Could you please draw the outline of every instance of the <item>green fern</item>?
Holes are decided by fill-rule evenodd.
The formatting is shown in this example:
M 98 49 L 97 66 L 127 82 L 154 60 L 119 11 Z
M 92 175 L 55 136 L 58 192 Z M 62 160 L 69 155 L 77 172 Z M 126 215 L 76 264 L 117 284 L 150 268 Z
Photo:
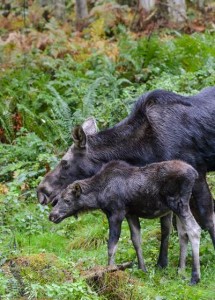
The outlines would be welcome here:
M 8 109 L 8 107 L 4 104 L 6 103 L 0 103 L 0 128 L 4 129 L 3 130 L 4 135 L 7 141 L 12 142 L 14 136 L 14 132 L 12 119 L 13 115 L 12 114 Z

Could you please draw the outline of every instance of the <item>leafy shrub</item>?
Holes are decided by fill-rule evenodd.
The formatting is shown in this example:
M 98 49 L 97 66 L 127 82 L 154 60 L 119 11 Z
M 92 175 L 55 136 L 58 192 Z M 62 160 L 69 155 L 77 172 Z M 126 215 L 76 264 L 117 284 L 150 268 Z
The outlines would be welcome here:
M 35 133 L 31 133 L 27 132 L 23 127 L 18 134 L 16 139 L 14 140 L 13 144 L 0 144 L 0 150 L 2 154 L 0 158 L 0 164 L 1 168 L 0 175 L 1 181 L 5 181 L 15 179 L 15 185 L 20 186 L 28 179 L 33 179 L 45 173 L 47 165 L 51 165 L 49 166 L 52 167 L 56 164 L 57 160 L 55 156 L 50 154 L 53 150 L 53 146 L 47 142 L 43 142 Z
M 64 59 L 51 57 L 48 53 L 38 53 L 30 52 L 27 60 L 28 68 L 17 67 L 15 71 L 5 71 L 1 76 L 2 88 L 0 92 L 1 103 L 0 108 L 0 133 L 7 142 L 12 142 L 16 136 L 16 132 L 22 126 L 36 133 L 39 138 L 53 143 L 65 149 L 70 143 L 70 135 L 71 127 L 83 121 L 84 118 L 94 115 L 102 128 L 111 126 L 128 114 L 133 94 L 137 95 L 139 90 L 144 91 L 155 88 L 164 88 L 186 93 L 194 93 L 202 87 L 214 84 L 214 63 L 215 51 L 213 46 L 214 34 L 179 35 L 174 38 L 170 35 L 164 38 L 154 34 L 149 38 L 144 37 L 136 40 L 125 31 L 120 34 L 116 46 L 117 50 L 115 56 L 105 50 L 105 46 L 110 44 L 104 39 L 104 46 L 102 51 L 90 45 L 92 40 L 82 39 L 84 47 L 75 49 L 73 55 L 69 53 L 65 54 Z M 88 51 L 87 56 L 83 57 L 84 51 Z M 16 124 L 16 117 L 19 117 L 19 124 Z M 131 94 L 131 86 L 136 92 Z M 49 28 L 49 32 L 53 31 Z
M 83 280 L 79 279 L 78 281 L 70 283 L 56 284 L 55 283 L 49 284 L 42 286 L 38 284 L 31 284 L 29 288 L 29 293 L 27 288 L 28 298 L 29 299 L 39 299 L 42 297 L 47 297 L 47 299 L 51 299 L 56 300 L 60 299 L 71 300 L 98 300 L 100 299 L 95 292 L 93 292 L 87 284 Z

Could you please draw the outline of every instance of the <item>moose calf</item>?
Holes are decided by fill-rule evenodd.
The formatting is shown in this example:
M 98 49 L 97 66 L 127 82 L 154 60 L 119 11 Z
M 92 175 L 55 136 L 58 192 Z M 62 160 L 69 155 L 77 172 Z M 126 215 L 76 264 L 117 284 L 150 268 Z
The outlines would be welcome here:
M 52 222 L 57 223 L 70 216 L 75 216 L 80 212 L 97 209 L 101 209 L 106 215 L 108 219 L 109 225 L 108 256 L 108 265 L 114 264 L 114 259 L 121 230 L 121 225 L 124 218 L 126 218 L 129 224 L 131 234 L 131 238 L 137 255 L 139 268 L 146 271 L 141 249 L 140 225 L 138 217 L 145 218 L 157 218 L 174 212 L 177 216 L 177 223 L 179 235 L 180 247 L 180 251 L 179 268 L 184 270 L 185 266 L 187 243 L 189 238 L 192 248 L 192 269 L 191 284 L 196 284 L 200 279 L 199 247 L 200 241 L 200 228 L 190 211 L 189 202 L 194 184 L 198 176 L 197 172 L 193 167 L 182 161 L 175 160 L 151 164 L 144 167 L 134 167 L 122 161 L 112 161 L 106 164 L 97 174 L 90 178 L 84 180 L 76 181 L 65 189 L 61 194 L 61 198 L 51 212 L 49 218 Z

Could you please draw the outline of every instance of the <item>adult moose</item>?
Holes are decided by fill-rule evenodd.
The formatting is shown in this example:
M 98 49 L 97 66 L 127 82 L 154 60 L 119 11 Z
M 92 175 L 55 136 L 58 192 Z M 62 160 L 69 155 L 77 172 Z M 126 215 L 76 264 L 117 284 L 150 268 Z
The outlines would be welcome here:
M 61 191 L 66 188 L 69 184 L 78 179 L 83 179 L 91 176 L 95 174 L 99 171 L 103 164 L 112 160 L 123 160 L 137 166 L 143 166 L 150 163 L 177 159 L 185 161 L 194 167 L 199 172 L 199 177 L 194 186 L 192 195 L 197 209 L 195 213 L 200 221 L 201 226 L 209 232 L 215 248 L 215 222 L 213 202 L 206 180 L 206 172 L 215 170 L 215 87 L 210 87 L 202 90 L 199 94 L 192 96 L 184 96 L 163 90 L 156 90 L 145 94 L 140 97 L 136 103 L 133 110 L 129 116 L 111 128 L 97 133 L 95 121 L 91 118 L 85 121 L 82 126 L 74 127 L 73 136 L 74 143 L 69 149 L 55 169 L 46 175 L 38 188 L 38 197 L 41 204 L 46 204 L 51 201 L 53 205 L 58 201 Z M 168 216 L 161 217 L 161 230 L 162 232 L 160 253 L 158 261 L 158 265 L 162 267 L 166 266 L 167 262 L 167 249 L 171 218 Z M 135 226 L 139 226 L 137 217 Z

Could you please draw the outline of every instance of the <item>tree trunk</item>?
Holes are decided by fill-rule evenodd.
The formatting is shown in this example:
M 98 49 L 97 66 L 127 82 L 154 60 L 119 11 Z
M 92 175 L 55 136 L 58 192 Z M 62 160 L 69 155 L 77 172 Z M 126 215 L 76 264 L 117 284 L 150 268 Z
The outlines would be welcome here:
M 39 1 L 41 6 L 44 7 L 42 6 L 47 6 L 48 5 L 48 1 L 46 0 L 41 0 Z
M 42 7 L 46 7 L 47 11 L 57 18 L 63 20 L 65 16 L 66 8 L 66 1 L 64 0 L 40 0 L 39 2 Z
M 201 10 L 203 10 L 204 9 L 205 1 L 206 0 L 197 0 L 197 7 Z
M 65 16 L 66 5 L 65 0 L 53 0 L 54 12 L 54 16 L 58 19 L 59 19 L 63 20 Z
M 87 0 L 76 0 L 76 28 L 78 31 L 82 31 L 85 26 L 86 28 L 87 22 L 86 17 L 87 19 L 88 13 Z
M 180 23 L 185 21 L 186 19 L 186 5 L 185 0 L 169 0 L 167 1 L 168 7 L 169 17 L 171 21 L 173 21 L 175 23 Z
M 76 0 L 76 18 L 77 22 L 78 22 L 87 17 L 88 15 L 87 0 Z
M 154 8 L 155 4 L 155 0 L 139 0 L 139 5 L 140 9 L 142 8 L 147 12 L 153 11 L 151 10 Z

